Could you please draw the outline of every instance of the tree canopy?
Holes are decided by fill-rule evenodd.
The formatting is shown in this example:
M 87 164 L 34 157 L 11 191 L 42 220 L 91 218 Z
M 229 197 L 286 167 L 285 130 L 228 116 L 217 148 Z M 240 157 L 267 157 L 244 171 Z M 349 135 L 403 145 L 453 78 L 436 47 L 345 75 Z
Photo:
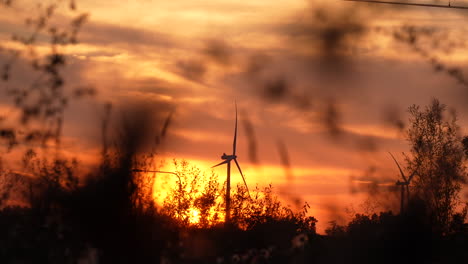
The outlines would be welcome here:
M 413 184 L 413 188 L 417 197 L 424 202 L 424 205 L 435 227 L 439 232 L 446 233 L 456 212 L 457 208 L 460 204 L 459 195 L 462 185 L 467 179 L 464 150 L 455 113 L 447 111 L 446 105 L 440 103 L 437 99 L 433 99 L 431 103 L 423 109 L 419 106 L 415 105 L 410 106 L 408 110 L 410 115 L 410 126 L 407 131 L 407 139 L 410 144 L 410 149 L 411 155 L 406 157 L 407 165 L 409 171 L 417 171 Z

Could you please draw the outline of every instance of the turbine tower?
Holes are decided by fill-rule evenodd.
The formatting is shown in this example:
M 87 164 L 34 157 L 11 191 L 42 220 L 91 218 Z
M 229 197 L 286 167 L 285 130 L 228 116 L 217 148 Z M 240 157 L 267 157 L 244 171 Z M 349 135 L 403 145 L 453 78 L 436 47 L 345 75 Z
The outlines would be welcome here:
M 403 214 L 405 206 L 405 193 L 406 195 L 406 203 L 410 202 L 409 201 L 409 186 L 412 179 L 415 175 L 417 170 L 415 170 L 407 179 L 405 175 L 399 164 L 393 155 L 389 152 L 389 153 L 395 162 L 398 167 L 399 170 L 403 181 L 397 180 L 396 184 L 397 186 L 401 186 L 401 197 L 400 214 Z
M 239 164 L 237 160 L 236 152 L 237 130 L 237 103 L 235 106 L 235 126 L 232 155 L 228 155 L 225 153 L 221 156 L 222 162 L 218 164 L 213 166 L 212 168 L 225 164 L 227 164 L 227 179 L 226 194 L 225 223 L 228 224 L 230 223 L 230 207 L 231 203 L 230 196 L 230 191 L 231 185 L 230 187 L 231 173 L 231 161 L 234 161 L 241 175 L 249 196 L 250 198 L 250 195 L 248 187 L 246 181 Z

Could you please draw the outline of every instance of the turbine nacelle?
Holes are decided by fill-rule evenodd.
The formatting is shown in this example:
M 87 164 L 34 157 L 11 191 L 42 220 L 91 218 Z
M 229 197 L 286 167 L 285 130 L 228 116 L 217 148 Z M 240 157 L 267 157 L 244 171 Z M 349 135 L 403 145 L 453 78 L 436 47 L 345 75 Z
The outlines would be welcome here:
M 396 184 L 397 186 L 401 186 L 401 198 L 400 213 L 401 215 L 404 211 L 405 203 L 405 195 L 406 197 L 406 203 L 408 204 L 409 199 L 410 195 L 410 183 L 412 179 L 415 175 L 418 169 L 420 164 L 419 163 L 417 167 L 409 177 L 406 177 L 406 176 L 403 171 L 398 162 L 393 155 L 389 152 L 388 152 L 394 161 L 398 168 L 400 172 L 402 180 L 397 180 Z
M 235 155 L 226 155 L 224 152 L 223 155 L 222 154 L 221 159 L 226 160 L 232 160 L 237 158 L 237 156 Z
M 396 185 L 400 186 L 403 185 L 409 185 L 409 182 L 408 182 L 397 180 Z

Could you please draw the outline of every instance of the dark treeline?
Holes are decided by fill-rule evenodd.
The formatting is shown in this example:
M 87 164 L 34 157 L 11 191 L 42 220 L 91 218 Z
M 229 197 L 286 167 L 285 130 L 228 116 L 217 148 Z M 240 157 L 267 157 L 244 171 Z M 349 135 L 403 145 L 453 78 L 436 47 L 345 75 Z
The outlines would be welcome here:
M 3 263 L 77 263 L 96 263 L 144 263 L 205 263 L 223 259 L 228 262 L 243 254 L 250 254 L 249 261 L 266 261 L 276 254 L 283 258 L 291 256 L 293 248 L 302 246 L 310 235 L 315 235 L 315 219 L 306 215 L 306 211 L 296 213 L 281 204 L 274 196 L 270 187 L 250 199 L 243 188 L 239 187 L 233 198 L 233 218 L 229 225 L 214 221 L 188 222 L 186 217 L 193 204 L 202 208 L 210 208 L 216 205 L 208 199 L 211 192 L 202 192 L 194 202 L 192 194 L 201 190 L 191 189 L 190 193 L 175 186 L 163 208 L 157 208 L 153 195 L 153 177 L 133 172 L 133 168 L 148 162 L 148 156 L 140 156 L 141 148 L 145 143 L 143 132 L 150 119 L 141 111 L 137 111 L 122 123 L 121 143 L 103 156 L 101 165 L 81 182 L 75 170 L 78 164 L 62 159 L 54 159 L 50 162 L 39 158 L 31 150 L 24 158 L 24 174 L 2 169 L 2 208 L 0 212 L 1 244 L 0 257 Z M 181 168 L 179 185 L 194 184 L 193 180 L 188 183 L 187 171 Z M 218 207 L 218 213 L 222 212 L 223 200 Z M 292 244 L 291 240 L 296 237 L 301 241 Z M 213 193 L 223 192 L 222 187 Z M 10 204 L 20 202 L 21 206 Z
M 409 129 L 409 139 L 415 153 L 407 159 L 407 169 L 411 169 L 412 161 L 421 160 L 414 169 L 419 171 L 404 209 L 400 214 L 384 212 L 369 215 L 357 214 L 346 226 L 331 222 L 324 236 L 315 232 L 316 219 L 307 215 L 307 204 L 301 212 L 296 212 L 282 205 L 273 194 L 270 186 L 249 198 L 245 190 L 240 185 L 233 195 L 232 223 L 228 226 L 212 217 L 210 209 L 222 214 L 224 201 L 215 202 L 224 191 L 213 175 L 209 181 L 199 178 L 200 182 L 208 182 L 209 188 L 203 188 L 190 175 L 200 177 L 200 173 L 184 164 L 177 170 L 178 180 L 163 207 L 157 207 L 153 197 L 153 177 L 146 174 L 133 172 L 135 167 L 145 169 L 154 155 L 141 155 L 149 133 L 147 125 L 152 116 L 144 111 L 128 111 L 120 126 L 119 143 L 103 152 L 101 165 L 85 177 L 78 177 L 76 170 L 79 164 L 64 158 L 55 158 L 50 161 L 40 158 L 30 149 L 23 158 L 24 174 L 2 168 L 2 195 L 0 217 L 0 257 L 3 263 L 377 263 L 464 263 L 467 259 L 468 234 L 465 222 L 466 210 L 460 211 L 456 202 L 465 167 L 455 161 L 464 159 L 464 151 L 462 141 L 456 137 L 450 138 L 451 133 L 456 133 L 455 124 L 444 120 L 444 106 L 435 100 L 425 110 L 412 106 L 413 127 Z M 191 222 L 187 219 L 188 213 L 193 206 L 201 210 L 200 221 Z M 446 169 L 429 182 L 425 177 L 444 164 Z M 439 192 L 448 196 L 426 198 Z M 443 185 L 435 179 L 444 179 L 441 175 L 447 175 Z M 440 191 L 445 187 L 452 191 Z M 434 129 L 439 123 L 441 130 Z M 178 186 L 193 186 L 188 189 Z M 457 173 L 458 178 L 448 172 Z

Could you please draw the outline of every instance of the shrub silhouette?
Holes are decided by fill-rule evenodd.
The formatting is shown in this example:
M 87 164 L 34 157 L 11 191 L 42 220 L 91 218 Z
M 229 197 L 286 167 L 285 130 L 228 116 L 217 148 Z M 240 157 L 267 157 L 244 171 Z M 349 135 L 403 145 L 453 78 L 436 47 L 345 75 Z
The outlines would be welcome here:
M 272 253 L 271 248 L 275 247 L 276 251 L 284 255 L 290 249 L 293 238 L 301 234 L 305 237 L 315 234 L 315 227 L 316 219 L 307 215 L 308 204 L 305 204 L 303 210 L 296 212 L 282 204 L 274 194 L 272 185 L 262 188 L 255 188 L 252 199 L 248 196 L 245 186 L 239 185 L 233 189 L 231 200 L 232 204 L 231 222 L 228 227 L 222 222 L 225 211 L 224 188 L 220 186 L 217 175 L 212 173 L 208 176 L 204 175 L 201 171 L 185 162 L 174 161 L 175 169 L 175 183 L 169 192 L 160 211 L 163 214 L 175 220 L 181 233 L 181 242 L 184 246 L 180 248 L 182 257 L 177 261 L 200 261 L 208 259 L 215 261 L 216 257 L 221 257 L 225 259 L 231 259 L 233 253 L 247 252 L 252 249 L 262 248 Z M 194 222 L 191 213 L 196 209 L 200 216 Z
M 191 166 L 185 161 L 178 162 L 177 160 L 173 160 L 176 170 L 175 174 L 176 180 L 174 187 L 169 192 L 165 200 L 162 208 L 162 212 L 170 217 L 175 219 L 183 226 L 195 225 L 199 227 L 209 227 L 217 224 L 221 222 L 220 214 L 222 214 L 219 201 L 221 194 L 217 177 L 213 173 L 207 178 L 198 168 Z M 196 217 L 193 215 L 194 209 L 198 214 Z
M 4 225 L 6 233 L 16 233 L 10 236 L 0 238 L 1 243 L 6 249 L 0 257 L 8 263 L 17 261 L 51 263 L 66 263 L 76 261 L 89 246 L 98 250 L 100 263 L 159 262 L 164 247 L 178 236 L 171 220 L 157 212 L 152 196 L 148 196 L 149 191 L 144 184 L 131 170 L 144 137 L 145 125 L 148 121 L 140 111 L 136 111 L 131 123 L 124 123 L 121 141 L 126 144 L 119 144 L 107 159 L 111 160 L 90 174 L 85 182 L 79 183 L 74 171 L 77 163 L 56 159 L 50 162 L 36 158 L 32 154 L 24 159 L 32 176 L 23 181 L 22 195 L 27 207 L 7 207 L 0 212 L 0 221 L 9 222 Z M 12 218 L 16 218 L 19 222 L 13 223 Z M 19 249 L 22 254 L 13 254 Z

